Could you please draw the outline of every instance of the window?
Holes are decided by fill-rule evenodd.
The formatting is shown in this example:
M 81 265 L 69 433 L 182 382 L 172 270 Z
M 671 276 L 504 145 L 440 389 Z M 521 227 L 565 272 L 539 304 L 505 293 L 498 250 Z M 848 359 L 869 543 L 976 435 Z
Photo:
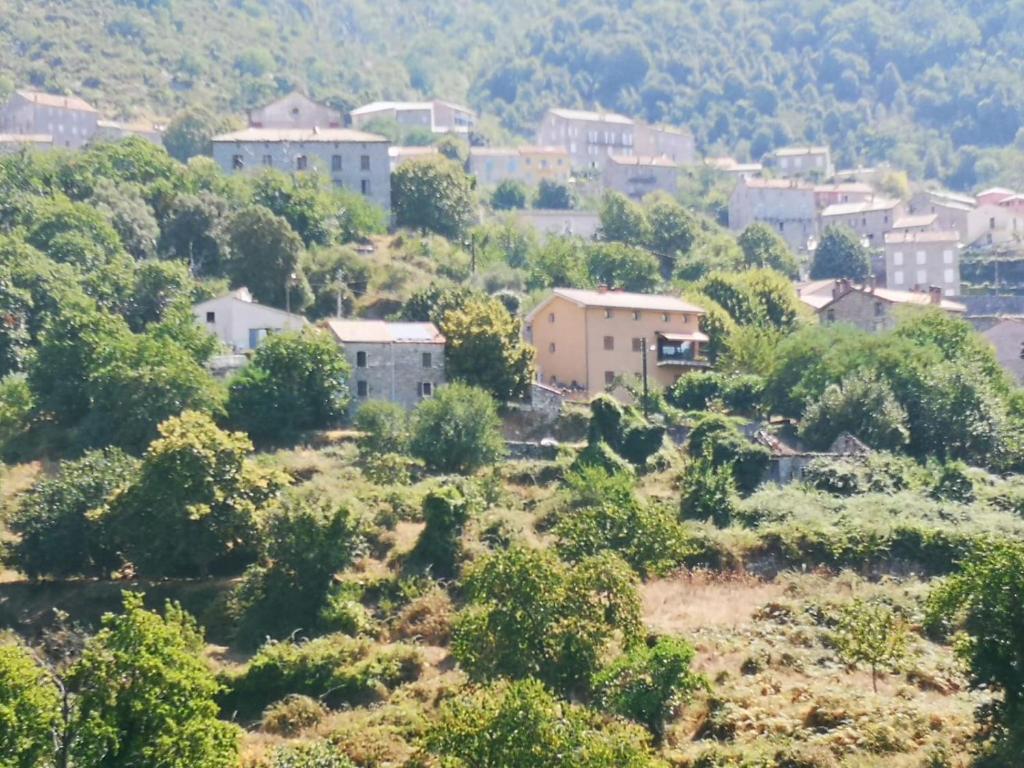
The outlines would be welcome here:
M 432 354 L 428 352 L 425 352 L 421 354 L 422 366 L 424 368 L 432 368 Z
M 342 156 L 336 154 L 332 156 L 331 162 L 332 164 L 332 172 L 340 172 L 342 169 Z
M 604 377 L 605 385 L 608 386 L 612 385 L 614 381 L 615 375 L 613 371 L 604 371 Z
M 989 221 L 990 230 L 991 229 L 995 230 L 996 226 L 996 221 L 995 217 L 991 217 Z
M 874 305 L 874 313 L 875 317 L 880 317 L 884 315 L 884 306 L 882 302 L 876 301 Z
M 271 167 L 273 164 L 273 159 L 272 155 L 268 154 L 264 154 L 262 157 L 262 165 L 266 167 Z
M 916 280 L 919 285 L 924 286 L 928 283 L 926 270 L 919 269 L 916 273 Z
M 893 253 L 893 264 L 896 266 L 901 266 L 903 263 L 903 255 L 902 251 L 897 251 Z
M 367 355 L 365 351 L 358 351 L 356 355 L 356 364 L 358 368 L 365 368 L 367 364 Z
M 214 311 L 206 311 L 206 323 L 214 323 L 216 318 Z
M 668 314 L 669 313 L 662 313 L 662 321 L 668 323 L 666 322 L 670 322 L 670 318 Z
M 605 336 L 603 339 L 603 349 L 609 351 L 614 350 L 614 337 L 610 336 Z
M 553 342 L 549 344 L 549 353 L 555 353 L 556 349 L 556 346 L 554 342 Z
M 944 269 L 944 280 L 947 284 L 951 284 L 955 282 L 955 274 L 953 269 Z
M 632 338 L 632 352 L 642 352 L 643 348 L 643 343 L 641 338 Z
M 424 382 L 419 385 L 419 393 L 421 397 L 428 397 L 432 396 L 433 386 L 431 382 Z
M 632 314 L 633 314 L 633 319 L 636 320 L 640 320 L 641 315 L 640 311 L 634 310 Z
M 367 382 L 361 380 L 357 382 L 357 396 L 361 398 L 366 398 L 368 395 L 368 389 Z
M 835 313 L 834 309 L 829 309 L 826 313 L 826 321 L 829 323 L 835 323 Z
M 606 319 L 611 319 L 613 316 L 613 311 L 610 309 L 606 308 L 604 312 L 604 315 Z
M 361 171 L 370 171 L 370 155 L 362 155 L 360 159 L 360 165 Z
M 555 313 L 549 313 L 548 318 L 549 323 L 554 323 L 555 321 Z
M 244 167 L 244 163 L 243 156 L 239 154 L 232 155 L 232 168 L 236 170 L 240 170 Z
M 297 170 L 306 170 L 308 167 L 308 160 L 307 156 L 303 155 L 298 155 L 295 160 Z
M 922 265 L 926 264 L 927 259 L 926 252 L 922 250 L 916 251 L 916 261 L 917 265 Z
M 943 250 L 943 262 L 948 265 L 953 263 L 953 250 Z
M 895 285 L 902 285 L 904 282 L 904 272 L 901 270 L 895 270 L 893 274 L 893 280 Z
M 368 196 L 370 193 L 370 181 L 367 179 L 361 179 L 361 192 L 364 196 Z

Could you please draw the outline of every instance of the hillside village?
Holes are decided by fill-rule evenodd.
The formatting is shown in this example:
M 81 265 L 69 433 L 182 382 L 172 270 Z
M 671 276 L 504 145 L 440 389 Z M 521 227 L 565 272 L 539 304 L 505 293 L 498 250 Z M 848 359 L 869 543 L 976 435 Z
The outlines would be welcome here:
M 1024 293 L 1024 192 L 994 187 L 968 195 L 910 182 L 898 167 L 836 169 L 828 146 L 779 147 L 758 158 L 701 157 L 693 132 L 602 110 L 548 108 L 532 136 L 485 145 L 476 130 L 488 118 L 450 101 L 374 101 L 344 113 L 295 91 L 233 119 L 185 113 L 157 126 L 108 121 L 81 98 L 15 89 L 0 117 L 0 767 L 449 768 L 868 768 L 1011 768 L 1020 764 L 1024 637 Z

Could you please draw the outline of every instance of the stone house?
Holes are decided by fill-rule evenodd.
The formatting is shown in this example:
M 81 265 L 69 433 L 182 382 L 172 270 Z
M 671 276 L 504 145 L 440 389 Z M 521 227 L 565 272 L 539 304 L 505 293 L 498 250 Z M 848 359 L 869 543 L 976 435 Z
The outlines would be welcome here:
M 606 188 L 620 193 L 635 200 L 640 200 L 646 195 L 656 191 L 662 191 L 674 195 L 678 189 L 680 168 L 678 164 L 666 156 L 651 157 L 638 155 L 630 156 L 613 156 L 608 157 L 603 172 L 603 183 Z
M 299 92 L 293 92 L 262 107 L 248 111 L 249 125 L 255 128 L 286 129 L 343 128 L 343 118 L 340 112 L 318 103 Z
M 936 231 L 939 229 L 937 225 L 938 219 L 937 214 L 906 214 L 896 219 L 892 226 L 892 232 L 897 233 L 915 233 L 932 231 Z
M 841 226 L 851 230 L 867 241 L 870 247 L 879 248 L 883 246 L 885 234 L 891 230 L 895 221 L 903 215 L 903 205 L 899 200 L 893 199 L 875 198 L 869 201 L 830 205 L 820 213 L 820 225 L 822 233 L 831 226 Z
M 88 143 L 96 135 L 99 116 L 97 110 L 81 98 L 73 96 L 63 96 L 21 89 L 14 92 L 0 109 L 0 134 L 11 134 L 40 136 L 46 135 L 51 137 L 53 146 L 76 149 Z
M 635 145 L 635 123 L 632 119 L 616 113 L 554 108 L 547 111 L 536 133 L 536 144 L 543 146 L 555 146 L 564 148 L 568 153 L 573 169 L 603 169 L 609 155 L 633 155 Z
M 695 160 L 695 140 L 692 132 L 688 129 L 669 126 L 658 126 L 637 122 L 634 127 L 634 150 L 636 154 L 649 157 L 665 157 L 678 166 L 694 165 Z
M 25 149 L 46 150 L 54 148 L 54 138 L 48 134 L 18 134 L 0 133 L 0 155 L 13 154 Z
M 494 187 L 506 180 L 517 181 L 530 188 L 535 187 L 543 180 L 565 184 L 570 180 L 572 167 L 568 151 L 562 147 L 521 146 L 517 147 L 472 147 L 469 153 L 468 172 L 477 179 L 479 185 L 486 188 Z
M 712 157 L 704 159 L 704 165 L 709 168 L 717 172 L 736 178 L 751 178 L 759 176 L 763 170 L 762 164 L 758 163 L 742 163 L 731 157 Z
M 794 146 L 780 148 L 766 154 L 762 160 L 764 166 L 771 169 L 780 176 L 784 178 L 812 177 L 823 178 L 828 178 L 834 175 L 835 170 L 832 162 L 829 148 L 824 146 Z
M 436 146 L 395 146 L 393 145 L 388 148 L 388 153 L 391 171 L 393 172 L 409 161 L 437 156 L 439 153 Z
M 818 237 L 818 220 L 814 186 L 795 180 L 744 178 L 740 177 L 729 201 L 729 229 L 739 233 L 755 222 L 765 223 L 779 233 L 794 252 L 808 252 L 810 242 Z
M 878 287 L 871 282 L 860 286 L 842 278 L 831 283 L 831 295 L 825 292 L 830 281 L 819 281 L 798 291 L 801 300 L 813 308 L 822 324 L 840 324 L 851 325 L 867 332 L 879 332 L 889 330 L 896 325 L 898 308 L 922 308 L 935 307 L 961 318 L 966 314 L 966 306 L 943 297 L 941 287 L 931 287 L 926 291 L 904 291 Z
M 582 395 L 598 393 L 613 384 L 618 376 L 642 375 L 646 347 L 649 381 L 660 387 L 669 387 L 685 372 L 709 368 L 704 352 L 708 337 L 699 330 L 699 322 L 706 310 L 673 296 L 639 294 L 607 289 L 591 290 L 557 288 L 525 318 L 525 337 L 536 349 L 537 381 Z
M 961 290 L 960 267 L 960 238 L 956 231 L 914 231 L 902 230 L 887 233 L 885 237 L 885 282 L 887 287 L 902 290 L 921 290 L 933 286 L 940 287 L 944 296 L 957 296 Z
M 352 412 L 369 400 L 388 400 L 410 410 L 446 383 L 445 370 L 445 339 L 432 323 L 387 322 L 382 320 L 326 320 L 324 326 L 341 346 L 351 368 Z
M 225 295 L 196 304 L 191 308 L 196 323 L 210 332 L 236 353 L 244 353 L 255 349 L 266 336 L 284 331 L 297 331 L 309 324 L 304 317 L 255 302 L 248 289 L 240 288 Z
M 392 121 L 407 129 L 421 128 L 432 133 L 444 133 L 467 134 L 473 130 L 476 120 L 475 112 L 465 107 L 451 102 L 439 100 L 420 102 L 405 102 L 387 101 L 375 102 L 361 106 L 351 112 L 352 127 L 359 129 L 376 120 L 385 120 Z
M 391 209 L 391 178 L 387 139 L 381 136 L 345 129 L 283 129 L 250 128 L 213 137 L 213 159 L 228 173 L 257 172 L 271 167 L 290 173 L 310 171 L 321 174 L 337 186 L 359 193 L 386 211 Z
M 815 198 L 817 209 L 822 210 L 833 205 L 863 203 L 871 202 L 875 197 L 874 188 L 869 184 L 861 182 L 841 182 L 830 184 L 820 184 L 815 186 Z

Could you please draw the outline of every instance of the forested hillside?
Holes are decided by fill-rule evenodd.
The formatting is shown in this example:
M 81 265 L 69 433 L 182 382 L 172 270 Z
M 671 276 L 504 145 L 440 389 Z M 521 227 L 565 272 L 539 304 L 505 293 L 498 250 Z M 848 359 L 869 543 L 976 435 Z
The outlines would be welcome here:
M 985 3 L 950 0 L 729 0 L 722 2 L 527 0 L 513 4 L 491 0 L 436 3 L 425 0 L 62 0 L 0 0 L 0 92 L 17 84 L 77 92 L 119 115 L 167 116 L 197 100 L 237 112 L 297 86 L 344 108 L 368 99 L 426 95 L 465 100 L 484 112 L 497 115 L 506 128 L 528 136 L 542 109 L 553 104 L 606 107 L 652 120 L 691 125 L 705 151 L 758 155 L 778 144 L 806 140 L 832 143 L 842 164 L 887 160 L 907 168 L 913 177 L 938 177 L 959 188 L 990 180 L 1016 181 L 1024 166 L 1013 147 L 1024 109 L 1024 2 Z

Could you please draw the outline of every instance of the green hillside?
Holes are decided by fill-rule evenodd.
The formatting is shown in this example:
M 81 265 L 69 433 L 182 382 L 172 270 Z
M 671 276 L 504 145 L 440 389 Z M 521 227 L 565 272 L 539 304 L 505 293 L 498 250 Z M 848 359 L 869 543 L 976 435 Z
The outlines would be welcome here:
M 908 169 L 912 177 L 938 177 L 960 188 L 994 179 L 1012 183 L 1024 174 L 1013 146 L 1024 111 L 1024 2 L 987 3 L 946 0 L 728 0 L 721 2 L 530 0 L 513 4 L 488 0 L 433 3 L 422 0 L 31 0 L 0 0 L 0 89 L 26 83 L 42 88 L 79 92 L 117 115 L 167 116 L 197 99 L 237 112 L 298 86 L 343 108 L 367 99 L 431 95 L 462 100 L 499 117 L 506 128 L 528 136 L 538 115 L 550 104 L 609 107 L 652 120 L 691 125 L 703 149 L 757 156 L 776 145 L 797 141 L 830 142 L 843 165 L 888 160 Z

